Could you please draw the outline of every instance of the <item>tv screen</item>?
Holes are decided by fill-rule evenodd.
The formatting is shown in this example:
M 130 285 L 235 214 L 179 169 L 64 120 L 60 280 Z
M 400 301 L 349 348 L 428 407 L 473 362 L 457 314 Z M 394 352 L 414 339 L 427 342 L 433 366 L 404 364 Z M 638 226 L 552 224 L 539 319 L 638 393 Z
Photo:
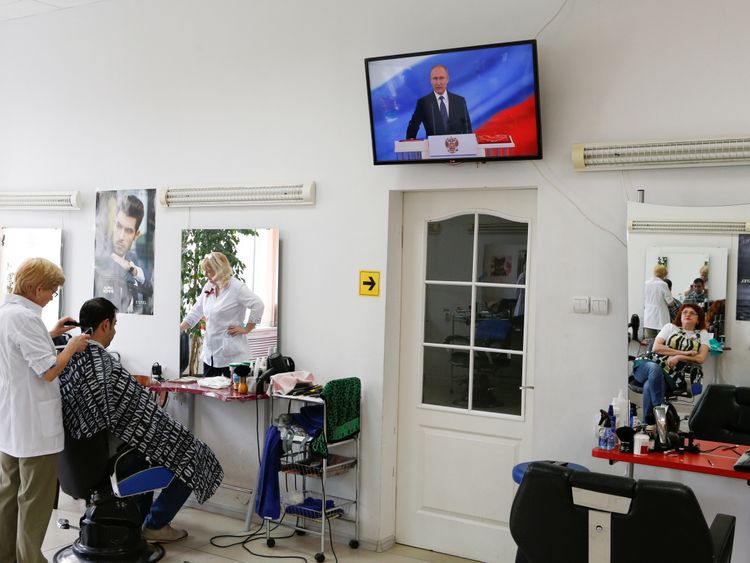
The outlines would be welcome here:
M 541 130 L 536 40 L 523 41 L 371 58 L 365 60 L 374 164 L 430 163 L 452 161 L 498 161 L 542 158 Z

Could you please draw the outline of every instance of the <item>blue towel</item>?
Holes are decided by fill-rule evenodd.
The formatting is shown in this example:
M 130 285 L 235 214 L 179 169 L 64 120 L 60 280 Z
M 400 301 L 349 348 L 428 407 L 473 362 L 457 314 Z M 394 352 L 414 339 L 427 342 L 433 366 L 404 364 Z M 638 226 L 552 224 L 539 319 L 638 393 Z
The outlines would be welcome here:
M 322 511 L 322 499 L 307 497 L 304 502 L 294 505 L 289 506 L 285 509 L 287 513 L 310 518 L 320 518 Z M 335 506 L 333 500 L 326 500 L 326 510 L 328 518 L 343 514 L 343 509 L 330 510 Z
M 280 461 L 282 453 L 282 447 L 280 433 L 277 427 L 272 426 L 267 430 L 259 474 L 255 512 L 263 518 L 278 519 L 280 515 L 280 493 L 278 473 L 280 469 Z

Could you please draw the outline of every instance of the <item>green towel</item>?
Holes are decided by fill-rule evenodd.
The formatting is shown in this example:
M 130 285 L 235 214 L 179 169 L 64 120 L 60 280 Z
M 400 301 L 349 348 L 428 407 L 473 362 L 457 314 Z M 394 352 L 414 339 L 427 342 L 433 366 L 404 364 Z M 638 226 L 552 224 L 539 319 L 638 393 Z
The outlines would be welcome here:
M 321 395 L 326 404 L 326 419 L 327 437 L 320 433 L 311 443 L 311 449 L 314 453 L 323 457 L 328 457 L 327 443 L 331 443 L 347 439 L 357 434 L 360 429 L 360 410 L 361 380 L 356 377 L 332 380 L 326 384 Z

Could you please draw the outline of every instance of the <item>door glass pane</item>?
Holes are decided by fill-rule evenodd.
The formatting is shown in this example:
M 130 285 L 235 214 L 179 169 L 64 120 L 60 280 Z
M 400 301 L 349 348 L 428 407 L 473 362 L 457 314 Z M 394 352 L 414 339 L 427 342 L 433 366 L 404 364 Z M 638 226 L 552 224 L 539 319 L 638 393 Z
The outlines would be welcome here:
M 519 388 L 522 383 L 522 368 L 523 356 L 517 354 L 478 352 L 474 352 L 473 410 L 517 415 L 521 415 L 521 392 Z
M 523 350 L 524 289 L 518 288 L 478 286 L 477 291 L 477 301 L 478 307 L 475 322 L 475 345 L 479 347 L 499 348 L 509 350 Z
M 519 282 L 519 277 L 525 273 L 528 235 L 528 224 L 509 220 L 493 216 L 480 214 L 478 219 L 479 227 L 478 244 L 477 281 L 484 282 L 509 284 L 526 283 L 524 275 Z
M 438 281 L 459 281 L 470 282 L 473 256 L 473 236 L 474 214 L 470 214 L 439 221 L 429 221 L 427 231 L 427 250 L 426 279 Z
M 423 355 L 422 403 L 464 409 L 494 413 L 521 415 L 524 338 L 524 326 L 528 224 L 483 214 L 467 214 L 462 216 L 428 223 L 426 280 Z M 472 279 L 472 263 L 477 265 L 476 277 Z M 476 312 L 472 326 L 472 306 Z
M 427 404 L 463 408 L 468 408 L 469 354 L 468 350 L 437 348 L 425 346 L 423 356 L 423 381 L 422 402 Z
M 425 330 L 424 341 L 428 343 L 442 343 L 447 344 L 454 343 L 469 345 L 471 287 L 455 286 L 447 286 L 430 284 L 425 287 Z

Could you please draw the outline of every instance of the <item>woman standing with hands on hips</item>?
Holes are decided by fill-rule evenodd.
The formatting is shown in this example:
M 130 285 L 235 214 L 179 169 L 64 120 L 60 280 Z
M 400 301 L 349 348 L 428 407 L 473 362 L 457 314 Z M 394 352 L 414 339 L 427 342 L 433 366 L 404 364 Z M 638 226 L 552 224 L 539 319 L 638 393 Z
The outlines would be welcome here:
M 247 361 L 250 355 L 250 347 L 245 335 L 252 331 L 256 324 L 260 322 L 264 309 L 264 303 L 245 284 L 232 276 L 232 269 L 226 256 L 220 252 L 211 252 L 204 257 L 200 264 L 208 281 L 198 299 L 180 325 L 180 330 L 185 331 L 191 328 L 205 316 L 206 328 L 201 356 L 204 367 L 203 376 L 230 375 L 229 364 Z
M 57 455 L 64 447 L 64 435 L 58 377 L 74 354 L 86 348 L 89 335 L 79 335 L 71 339 L 58 355 L 52 340 L 74 327 L 63 324 L 73 318 L 63 317 L 48 333 L 41 318 L 42 308 L 52 301 L 66 278 L 58 266 L 43 258 L 32 258 L 24 262 L 16 272 L 14 291 L 0 307 L 0 561 L 16 561 L 26 563 L 45 563 L 41 547 L 52 511 L 56 487 Z

